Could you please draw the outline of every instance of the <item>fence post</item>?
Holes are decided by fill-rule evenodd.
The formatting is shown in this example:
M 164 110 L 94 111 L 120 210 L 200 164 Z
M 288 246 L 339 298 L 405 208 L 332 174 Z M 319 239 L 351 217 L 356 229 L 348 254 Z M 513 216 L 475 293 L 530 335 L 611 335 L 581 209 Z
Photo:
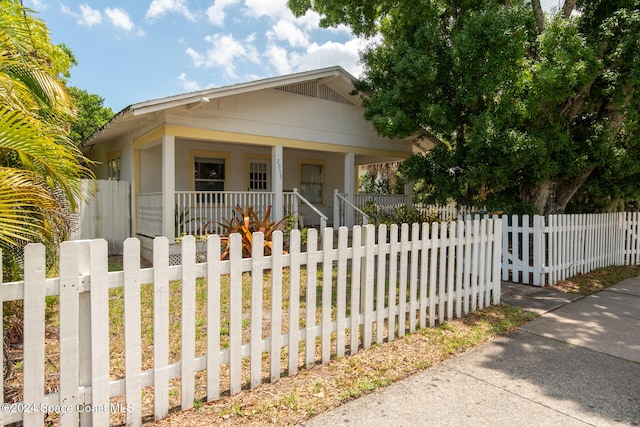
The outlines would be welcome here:
M 543 286 L 543 276 L 544 274 L 543 269 L 544 247 L 543 242 L 544 236 L 543 232 L 544 218 L 539 215 L 535 215 L 533 219 L 533 286 Z

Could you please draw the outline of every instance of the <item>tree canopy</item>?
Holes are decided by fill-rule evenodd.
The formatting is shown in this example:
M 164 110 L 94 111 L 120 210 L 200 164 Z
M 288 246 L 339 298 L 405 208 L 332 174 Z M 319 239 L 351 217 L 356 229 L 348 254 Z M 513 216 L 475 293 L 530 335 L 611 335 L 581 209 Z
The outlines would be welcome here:
M 364 77 L 356 86 L 364 96 L 365 114 L 380 134 L 391 137 L 431 138 L 437 145 L 425 156 L 414 156 L 400 168 L 407 178 L 419 179 L 430 201 L 454 200 L 468 204 L 484 204 L 491 208 L 548 214 L 563 212 L 573 198 L 573 209 L 590 210 L 606 209 L 619 200 L 639 197 L 640 189 L 629 183 L 640 178 L 640 137 L 638 121 L 640 113 L 640 0 L 566 0 L 562 8 L 545 15 L 538 0 L 384 0 L 373 2 L 350 0 L 289 0 L 289 7 L 299 15 L 312 8 L 321 14 L 323 26 L 346 24 L 358 35 L 373 36 L 376 41 L 362 55 Z
M 66 237 L 72 223 L 71 214 L 82 196 L 81 179 L 92 175 L 83 164 L 86 160 L 68 137 L 69 125 L 75 118 L 75 109 L 63 81 L 71 64 L 70 57 L 64 49 L 50 43 L 47 27 L 17 0 L 2 0 L 0 11 L 0 73 L 0 245 L 4 259 L 12 253 L 18 255 L 23 245 L 30 241 L 38 241 L 52 245 Z
M 106 123 L 113 117 L 114 113 L 111 108 L 103 106 L 104 98 L 96 94 L 91 94 L 84 90 L 74 87 L 69 87 L 68 89 L 77 110 L 77 119 L 72 123 L 69 136 L 72 141 L 78 145 Z

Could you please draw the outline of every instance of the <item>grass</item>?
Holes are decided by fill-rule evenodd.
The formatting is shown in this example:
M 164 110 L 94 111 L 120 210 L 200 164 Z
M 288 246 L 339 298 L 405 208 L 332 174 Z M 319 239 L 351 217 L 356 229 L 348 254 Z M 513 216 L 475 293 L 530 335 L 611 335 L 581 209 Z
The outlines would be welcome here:
M 607 288 L 613 285 L 629 278 L 640 277 L 640 266 L 635 265 L 629 266 L 613 266 L 597 269 L 591 272 L 577 275 L 562 281 L 553 286 L 554 289 L 564 292 L 582 295 L 590 295 Z

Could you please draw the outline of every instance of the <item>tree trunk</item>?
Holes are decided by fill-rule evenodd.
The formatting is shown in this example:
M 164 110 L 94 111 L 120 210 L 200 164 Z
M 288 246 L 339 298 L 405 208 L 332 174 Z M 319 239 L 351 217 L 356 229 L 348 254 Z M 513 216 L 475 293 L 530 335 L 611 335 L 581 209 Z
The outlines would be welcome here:
M 546 24 L 546 20 L 544 12 L 541 6 L 540 0 L 532 0 L 531 2 L 534 16 L 535 18 L 539 34 L 542 34 L 545 28 Z
M 577 0 L 565 0 L 563 7 L 563 16 L 568 18 L 570 16 L 574 9 L 577 2 Z
M 546 215 L 563 213 L 568 203 L 578 190 L 586 181 L 595 168 L 595 165 L 585 170 L 577 176 L 572 178 L 554 180 L 550 179 L 530 189 L 523 189 L 521 196 L 523 202 L 534 206 L 538 214 Z

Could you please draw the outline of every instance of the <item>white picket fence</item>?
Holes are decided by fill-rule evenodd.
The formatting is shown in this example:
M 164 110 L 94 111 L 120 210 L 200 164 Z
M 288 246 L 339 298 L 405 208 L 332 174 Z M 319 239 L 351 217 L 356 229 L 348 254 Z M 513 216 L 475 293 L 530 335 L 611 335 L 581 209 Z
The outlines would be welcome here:
M 24 401 L 12 411 L 0 411 L 0 426 L 23 420 L 25 426 L 43 426 L 46 409 L 60 409 L 60 426 L 108 425 L 114 396 L 124 396 L 124 406 L 127 425 L 140 425 L 143 415 L 161 419 L 168 415 L 171 379 L 180 378 L 180 399 L 183 410 L 194 406 L 196 373 L 206 374 L 206 401 L 219 399 L 225 374 L 231 394 L 240 393 L 242 386 L 257 387 L 265 377 L 275 382 L 284 372 L 293 376 L 301 366 L 329 361 L 333 351 L 338 358 L 395 338 L 500 301 L 501 219 L 478 219 L 448 224 L 354 227 L 349 245 L 349 231 L 342 226 L 334 238 L 334 230 L 325 228 L 319 249 L 317 231 L 309 229 L 306 252 L 301 252 L 300 231 L 292 231 L 288 253 L 284 253 L 282 232 L 273 233 L 273 256 L 263 256 L 263 234 L 254 234 L 253 258 L 242 258 L 240 234 L 231 236 L 230 258 L 220 262 L 220 237 L 212 234 L 206 242 L 207 263 L 196 263 L 196 241 L 191 235 L 182 239 L 182 266 L 169 266 L 168 240 L 162 236 L 154 240 L 153 268 L 140 269 L 140 241 L 130 238 L 124 242 L 124 271 L 107 271 L 107 242 L 103 240 L 64 242 L 60 249 L 60 278 L 46 279 L 44 246 L 32 243 L 25 248 L 25 281 L 0 284 L 1 301 L 24 300 Z M 45 305 L 53 303 L 46 296 L 59 296 L 59 387 L 56 393 L 45 394 Z M 109 327 L 110 289 L 124 287 L 124 378 L 112 378 L 109 342 L 113 332 Z M 181 280 L 180 361 L 169 364 L 169 313 L 170 281 Z M 206 332 L 206 354 L 196 354 L 196 278 L 206 278 Z M 149 282 L 153 288 L 153 349 L 141 347 L 141 287 Z M 243 275 L 250 273 L 250 308 L 243 314 Z M 153 407 L 143 408 L 142 397 L 145 386 L 153 389 Z M 221 321 L 228 322 L 228 346 L 221 345 Z M 153 368 L 142 371 L 142 356 L 153 353 Z M 270 287 L 270 307 L 263 307 L 263 288 Z M 221 294 L 221 279 L 228 274 L 229 294 Z M 229 301 L 228 318 L 221 319 L 221 301 Z M 271 282 L 265 285 L 263 274 L 270 270 Z M 243 338 L 243 328 L 250 328 L 250 339 Z M 101 409 L 93 412 L 79 411 L 87 407 Z M 283 290 L 288 291 L 289 299 L 283 298 Z
M 639 212 L 627 213 L 617 213 L 574 215 L 551 215 L 546 218 L 542 216 L 503 216 L 503 256 L 502 279 L 539 286 L 551 285 L 579 273 L 586 273 L 598 268 L 613 265 L 637 265 L 640 261 L 640 216 Z

